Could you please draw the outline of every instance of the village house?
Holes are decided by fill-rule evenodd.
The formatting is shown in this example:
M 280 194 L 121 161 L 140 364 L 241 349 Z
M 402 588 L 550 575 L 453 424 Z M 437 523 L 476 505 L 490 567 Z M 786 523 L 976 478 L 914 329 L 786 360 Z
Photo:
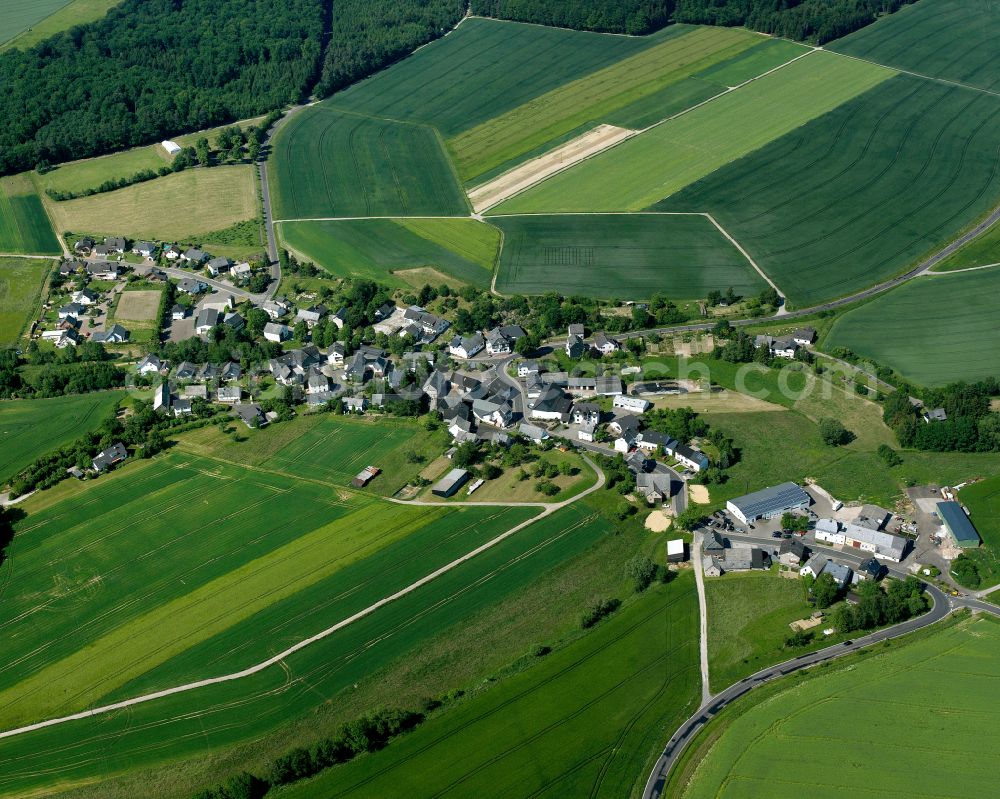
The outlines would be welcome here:
M 610 355 L 619 350 L 620 346 L 619 342 L 613 338 L 609 337 L 603 331 L 595 334 L 593 345 L 593 349 L 602 356 Z
M 118 280 L 121 274 L 121 270 L 118 264 L 114 262 L 103 261 L 87 262 L 85 269 L 89 277 L 100 280 Z
M 593 403 L 585 402 L 575 403 L 572 409 L 572 421 L 574 424 L 596 426 L 600 421 L 601 411 L 599 406 Z
M 99 453 L 92 461 L 92 466 L 95 472 L 101 473 L 113 466 L 127 459 L 128 455 L 126 450 L 123 444 L 119 442 Z
M 190 248 L 179 255 L 181 260 L 190 266 L 199 266 L 209 259 L 209 255 L 201 250 L 196 248 Z
M 206 269 L 211 277 L 217 277 L 230 269 L 231 261 L 227 258 L 222 256 L 211 259 L 206 265 Z
M 111 327 L 104 331 L 96 331 L 91 335 L 91 340 L 98 343 L 107 344 L 112 344 L 123 343 L 129 340 L 129 331 L 120 325 L 114 323 Z
M 286 325 L 273 322 L 270 322 L 264 325 L 263 333 L 266 340 L 276 343 L 281 343 L 292 338 L 293 334 L 292 328 Z
M 202 307 L 195 318 L 195 332 L 199 335 L 205 335 L 214 327 L 219 324 L 219 311 L 213 308 Z
M 157 247 L 155 243 L 147 241 L 136 241 L 132 248 L 132 253 L 142 257 L 152 259 L 156 255 Z
M 480 352 L 485 348 L 485 341 L 481 333 L 477 332 L 469 336 L 455 336 L 449 345 L 449 354 L 455 357 L 466 359 L 471 358 Z

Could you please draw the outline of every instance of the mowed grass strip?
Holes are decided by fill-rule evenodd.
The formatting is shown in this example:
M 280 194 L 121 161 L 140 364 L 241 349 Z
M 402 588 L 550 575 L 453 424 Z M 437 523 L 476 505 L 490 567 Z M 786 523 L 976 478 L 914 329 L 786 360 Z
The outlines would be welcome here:
M 336 795 L 350 797 L 391 795 L 398 792 L 415 798 L 445 795 L 532 796 L 544 791 L 553 796 L 627 797 L 644 779 L 645 761 L 665 729 L 669 729 L 695 707 L 697 690 L 697 611 L 691 575 L 685 573 L 668 586 L 658 586 L 618 612 L 581 639 L 545 658 L 537 665 L 437 717 L 378 754 L 358 760 L 289 789 L 283 796 L 296 799 Z
M 44 208 L 30 181 L 25 175 L 0 178 L 0 253 L 56 255 L 62 252 Z
M 121 234 L 136 238 L 175 239 L 222 229 L 257 216 L 257 198 L 253 166 L 237 165 L 188 170 L 151 181 L 110 192 L 63 202 L 50 202 L 49 207 L 59 230 L 83 230 L 98 234 Z
M 0 482 L 4 482 L 37 458 L 75 440 L 90 430 L 96 429 L 110 414 L 115 405 L 126 395 L 124 391 L 106 391 L 44 399 L 20 400 L 7 400 L 0 402 Z M 0 276 L 3 272 L 3 262 L 0 260 Z
M 299 723 L 298 740 L 308 742 L 336 730 L 338 722 L 323 724 L 325 703 L 392 664 L 396 664 L 446 630 L 466 624 L 468 620 L 537 583 L 608 536 L 608 521 L 574 504 L 530 526 L 428 584 L 289 658 L 283 665 L 247 678 L 137 706 L 124 714 L 114 714 L 53 727 L 0 741 L 5 767 L 0 773 L 0 792 L 14 796 L 58 781 L 107 779 L 109 775 L 157 764 L 175 763 L 193 755 L 219 754 L 220 748 L 259 741 L 262 735 Z M 530 511 L 509 509 L 515 521 Z M 657 744 L 652 741 L 642 751 L 651 751 Z
M 272 193 L 275 217 L 279 219 L 424 215 L 467 216 L 469 207 L 438 134 L 430 127 L 340 112 L 325 103 L 299 112 L 280 128 L 274 142 Z
M 513 166 L 526 153 L 573 130 L 587 122 L 603 122 L 609 114 L 696 73 L 707 66 L 727 59 L 760 42 L 757 35 L 742 29 L 712 28 L 696 28 L 678 37 L 674 37 L 610 66 L 532 99 L 518 107 L 478 125 L 449 140 L 448 144 L 463 180 L 469 181 L 501 165 Z
M 489 285 L 500 236 L 494 228 L 469 218 L 439 220 L 415 220 L 411 223 L 403 220 L 373 219 L 309 222 L 295 221 L 279 223 L 280 236 L 287 247 L 339 277 L 363 277 L 402 287 L 410 283 L 394 273 L 409 270 L 431 268 L 449 277 L 483 288 Z
M 991 90 L 1000 89 L 1000 63 L 996 56 L 996 43 L 1000 36 L 1000 7 L 990 0 L 923 0 L 884 17 L 880 20 L 828 45 L 828 49 L 937 78 L 948 79 Z
M 893 276 L 954 240 L 965 227 L 991 210 L 1000 199 L 1000 98 L 905 75 L 899 75 L 767 146 L 722 169 L 655 206 L 659 210 L 703 210 L 712 213 L 783 289 L 793 304 L 807 306 L 855 292 Z
M 844 315 L 834 323 L 826 342 L 827 347 L 846 347 L 859 354 L 891 367 L 918 384 L 937 386 L 960 380 L 975 380 L 996 376 L 1000 349 L 1000 309 L 994 299 L 1000 288 L 1000 267 L 969 272 L 925 276 L 909 282 Z
M 664 40 L 684 35 L 690 26 L 675 25 L 649 37 L 624 37 L 471 17 L 446 36 L 419 49 L 416 53 L 387 69 L 336 94 L 330 101 L 333 106 L 374 116 L 431 123 L 447 138 L 499 115 L 549 91 L 651 47 Z
M 53 266 L 52 262 L 33 259 L 0 258 L 0 346 L 14 343 L 26 328 L 39 305 L 40 293 L 46 277 Z
M 440 508 L 401 508 L 356 499 L 353 512 L 305 534 L 186 593 L 149 610 L 99 638 L 87 642 L 74 653 L 49 664 L 0 693 L 3 726 L 79 710 L 110 691 L 203 640 L 308 587 L 344 566 L 366 557 L 443 515 Z M 267 654 L 266 642 L 249 652 L 244 667 Z
M 985 613 L 907 643 L 906 638 L 889 648 L 872 649 L 867 658 L 845 665 L 828 667 L 765 690 L 763 698 L 755 691 L 726 710 L 707 730 L 694 754 L 697 766 L 686 785 L 669 785 L 669 795 L 692 799 L 733 799 L 765 795 L 781 799 L 806 795 L 827 797 L 869 793 L 885 796 L 988 796 L 993 790 L 989 764 L 994 759 L 988 731 L 1000 714 L 1000 699 L 990 686 L 1000 677 L 1000 625 Z M 828 728 L 831 719 L 851 719 L 850 732 L 833 734 Z M 950 769 L 936 768 L 930 750 L 950 763 Z M 920 730 L 919 742 L 914 741 L 914 730 Z
M 742 296 L 757 294 L 766 284 L 741 253 L 703 215 L 619 214 L 583 214 L 575 215 L 490 216 L 490 222 L 505 232 L 496 285 L 500 293 L 537 294 L 553 291 L 568 294 L 621 299 L 645 299 L 658 292 L 675 299 L 699 299 L 714 289 L 725 292 L 730 285 Z
M 655 127 L 548 180 L 499 206 L 498 213 L 625 211 L 645 208 L 730 162 L 761 147 L 893 76 L 892 70 L 817 51 L 694 110 Z

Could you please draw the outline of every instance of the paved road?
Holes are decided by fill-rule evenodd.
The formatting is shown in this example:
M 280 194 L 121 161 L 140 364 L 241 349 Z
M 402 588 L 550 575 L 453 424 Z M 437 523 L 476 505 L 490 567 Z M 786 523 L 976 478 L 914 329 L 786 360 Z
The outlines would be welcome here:
M 784 676 L 804 668 L 847 655 L 878 642 L 901 636 L 932 624 L 946 617 L 954 609 L 948 597 L 931 584 L 925 587 L 933 602 L 931 610 L 919 617 L 882 630 L 763 669 L 720 692 L 703 704 L 671 737 L 654 767 L 643 792 L 643 799 L 660 799 L 670 771 L 676 760 L 699 731 L 730 704 L 759 685 Z M 1000 607 L 979 608 L 1000 616 Z
M 271 274 L 273 279 L 266 293 L 267 300 L 272 298 L 276 292 L 280 282 L 281 274 L 276 239 L 267 170 L 266 160 L 261 160 L 257 165 L 260 178 L 262 203 L 268 250 L 268 255 L 271 262 Z M 269 153 L 273 136 L 289 117 L 303 108 L 315 103 L 293 106 L 268 130 L 261 147 L 265 152 Z
M 260 294 L 254 294 L 235 286 L 197 274 L 194 274 L 189 270 L 172 267 L 165 267 L 161 270 L 169 276 L 182 280 L 187 279 L 194 279 L 206 284 L 221 293 L 232 294 L 234 298 L 240 301 L 249 300 L 257 305 L 270 298 L 271 294 L 267 292 Z M 272 282 L 272 286 L 277 285 Z

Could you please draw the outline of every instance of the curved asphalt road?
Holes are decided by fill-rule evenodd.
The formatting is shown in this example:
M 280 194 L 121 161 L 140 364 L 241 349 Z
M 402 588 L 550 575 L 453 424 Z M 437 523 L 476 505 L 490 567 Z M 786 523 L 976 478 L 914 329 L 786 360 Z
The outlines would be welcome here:
M 661 796 L 672 766 L 694 736 L 719 713 L 735 700 L 762 684 L 819 663 L 832 660 L 879 642 L 904 635 L 932 624 L 946 617 L 954 608 L 948 597 L 934 586 L 925 584 L 925 589 L 934 602 L 931 610 L 921 616 L 838 645 L 832 646 L 761 670 L 713 696 L 682 724 L 670 739 L 656 763 L 644 789 L 643 799 L 657 799 Z M 973 607 L 1000 615 L 1000 608 L 973 600 L 966 602 L 955 600 L 956 605 Z

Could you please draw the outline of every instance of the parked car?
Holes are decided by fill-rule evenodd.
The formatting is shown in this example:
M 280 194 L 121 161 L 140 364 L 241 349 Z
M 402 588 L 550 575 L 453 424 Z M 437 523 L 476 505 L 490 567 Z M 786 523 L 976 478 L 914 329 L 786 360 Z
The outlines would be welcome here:
M 773 538 L 777 538 L 779 539 L 783 537 L 783 535 L 781 532 L 775 531 L 776 532 L 772 532 L 771 537 Z

